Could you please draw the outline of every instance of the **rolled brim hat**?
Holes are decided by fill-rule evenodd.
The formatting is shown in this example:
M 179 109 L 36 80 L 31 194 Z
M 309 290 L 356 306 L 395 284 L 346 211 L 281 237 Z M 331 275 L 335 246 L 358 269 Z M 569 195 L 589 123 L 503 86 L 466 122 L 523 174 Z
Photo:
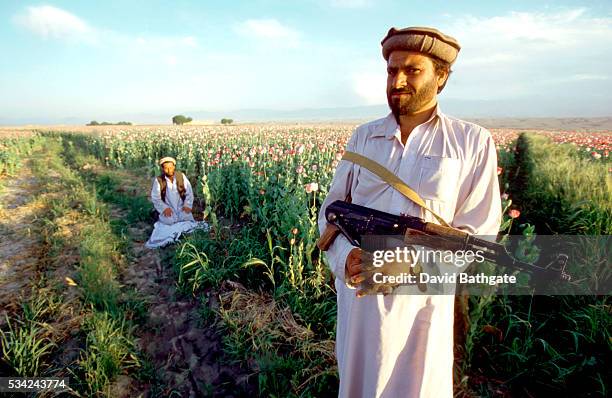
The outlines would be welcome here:
M 400 29 L 393 27 L 388 31 L 386 37 L 381 41 L 383 57 L 387 61 L 392 51 L 400 50 L 420 52 L 439 59 L 452 65 L 456 59 L 461 48 L 458 42 L 455 38 L 444 34 L 435 28 L 423 27 L 411 27 Z
M 172 157 L 164 157 L 159 160 L 159 164 L 160 166 L 167 162 L 171 162 L 172 163 L 176 166 L 176 160 Z

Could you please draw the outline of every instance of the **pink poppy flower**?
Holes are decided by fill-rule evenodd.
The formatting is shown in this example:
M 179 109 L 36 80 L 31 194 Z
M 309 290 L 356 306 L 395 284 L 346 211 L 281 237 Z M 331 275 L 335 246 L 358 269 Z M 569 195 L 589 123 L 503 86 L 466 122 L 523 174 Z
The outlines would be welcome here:
M 305 185 L 305 189 L 307 193 L 310 193 L 318 191 L 319 187 L 318 188 L 318 183 L 314 182 L 313 182 Z
M 518 218 L 520 215 L 520 211 L 516 209 L 513 209 L 508 212 L 509 216 L 514 219 L 514 218 Z

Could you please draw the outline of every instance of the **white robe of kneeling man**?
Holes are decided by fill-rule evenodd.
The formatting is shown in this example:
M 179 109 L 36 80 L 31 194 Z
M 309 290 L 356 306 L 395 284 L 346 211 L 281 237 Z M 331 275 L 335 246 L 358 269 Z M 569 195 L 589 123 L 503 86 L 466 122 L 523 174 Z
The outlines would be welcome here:
M 165 175 L 166 187 L 165 201 L 161 197 L 161 187 L 157 178 L 154 178 L 151 193 L 151 200 L 155 208 L 159 214 L 159 219 L 154 225 L 154 229 L 151 236 L 144 246 L 150 248 L 155 248 L 164 246 L 177 241 L 183 233 L 187 233 L 199 228 L 206 228 L 209 226 L 204 222 L 197 222 L 194 218 L 191 211 L 185 212 L 182 207 L 192 208 L 194 197 L 192 187 L 187 176 L 183 174 L 184 185 L 186 193 L 184 202 L 177 191 L 176 172 L 172 181 Z M 162 213 L 168 208 L 172 209 L 172 214 L 167 217 Z

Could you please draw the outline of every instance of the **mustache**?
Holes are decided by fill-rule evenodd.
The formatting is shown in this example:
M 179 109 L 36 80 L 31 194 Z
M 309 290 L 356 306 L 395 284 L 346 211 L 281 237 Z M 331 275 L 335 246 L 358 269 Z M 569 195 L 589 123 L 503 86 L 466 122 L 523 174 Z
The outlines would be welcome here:
M 414 94 L 415 92 L 416 91 L 410 88 L 404 88 L 402 89 L 392 89 L 390 92 L 391 95 L 396 94 Z

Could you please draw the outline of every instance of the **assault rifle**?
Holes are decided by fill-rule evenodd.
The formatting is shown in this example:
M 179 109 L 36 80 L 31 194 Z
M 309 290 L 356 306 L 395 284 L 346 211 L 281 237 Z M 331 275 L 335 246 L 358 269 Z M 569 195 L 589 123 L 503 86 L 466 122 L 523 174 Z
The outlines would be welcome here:
M 361 247 L 361 238 L 366 235 L 388 235 L 403 236 L 406 243 L 417 244 L 442 250 L 465 251 L 470 250 L 474 252 L 480 250 L 484 259 L 499 265 L 515 268 L 532 273 L 535 277 L 548 279 L 570 281 L 572 277 L 564 271 L 569 257 L 565 254 L 558 254 L 550 263 L 543 265 L 538 265 L 520 261 L 512 257 L 503 245 L 478 238 L 457 229 L 446 227 L 425 221 L 418 217 L 401 215 L 399 216 L 339 200 L 330 204 L 325 211 L 326 219 L 330 224 L 320 238 L 317 244 L 320 250 L 326 251 L 341 232 L 353 246 Z

